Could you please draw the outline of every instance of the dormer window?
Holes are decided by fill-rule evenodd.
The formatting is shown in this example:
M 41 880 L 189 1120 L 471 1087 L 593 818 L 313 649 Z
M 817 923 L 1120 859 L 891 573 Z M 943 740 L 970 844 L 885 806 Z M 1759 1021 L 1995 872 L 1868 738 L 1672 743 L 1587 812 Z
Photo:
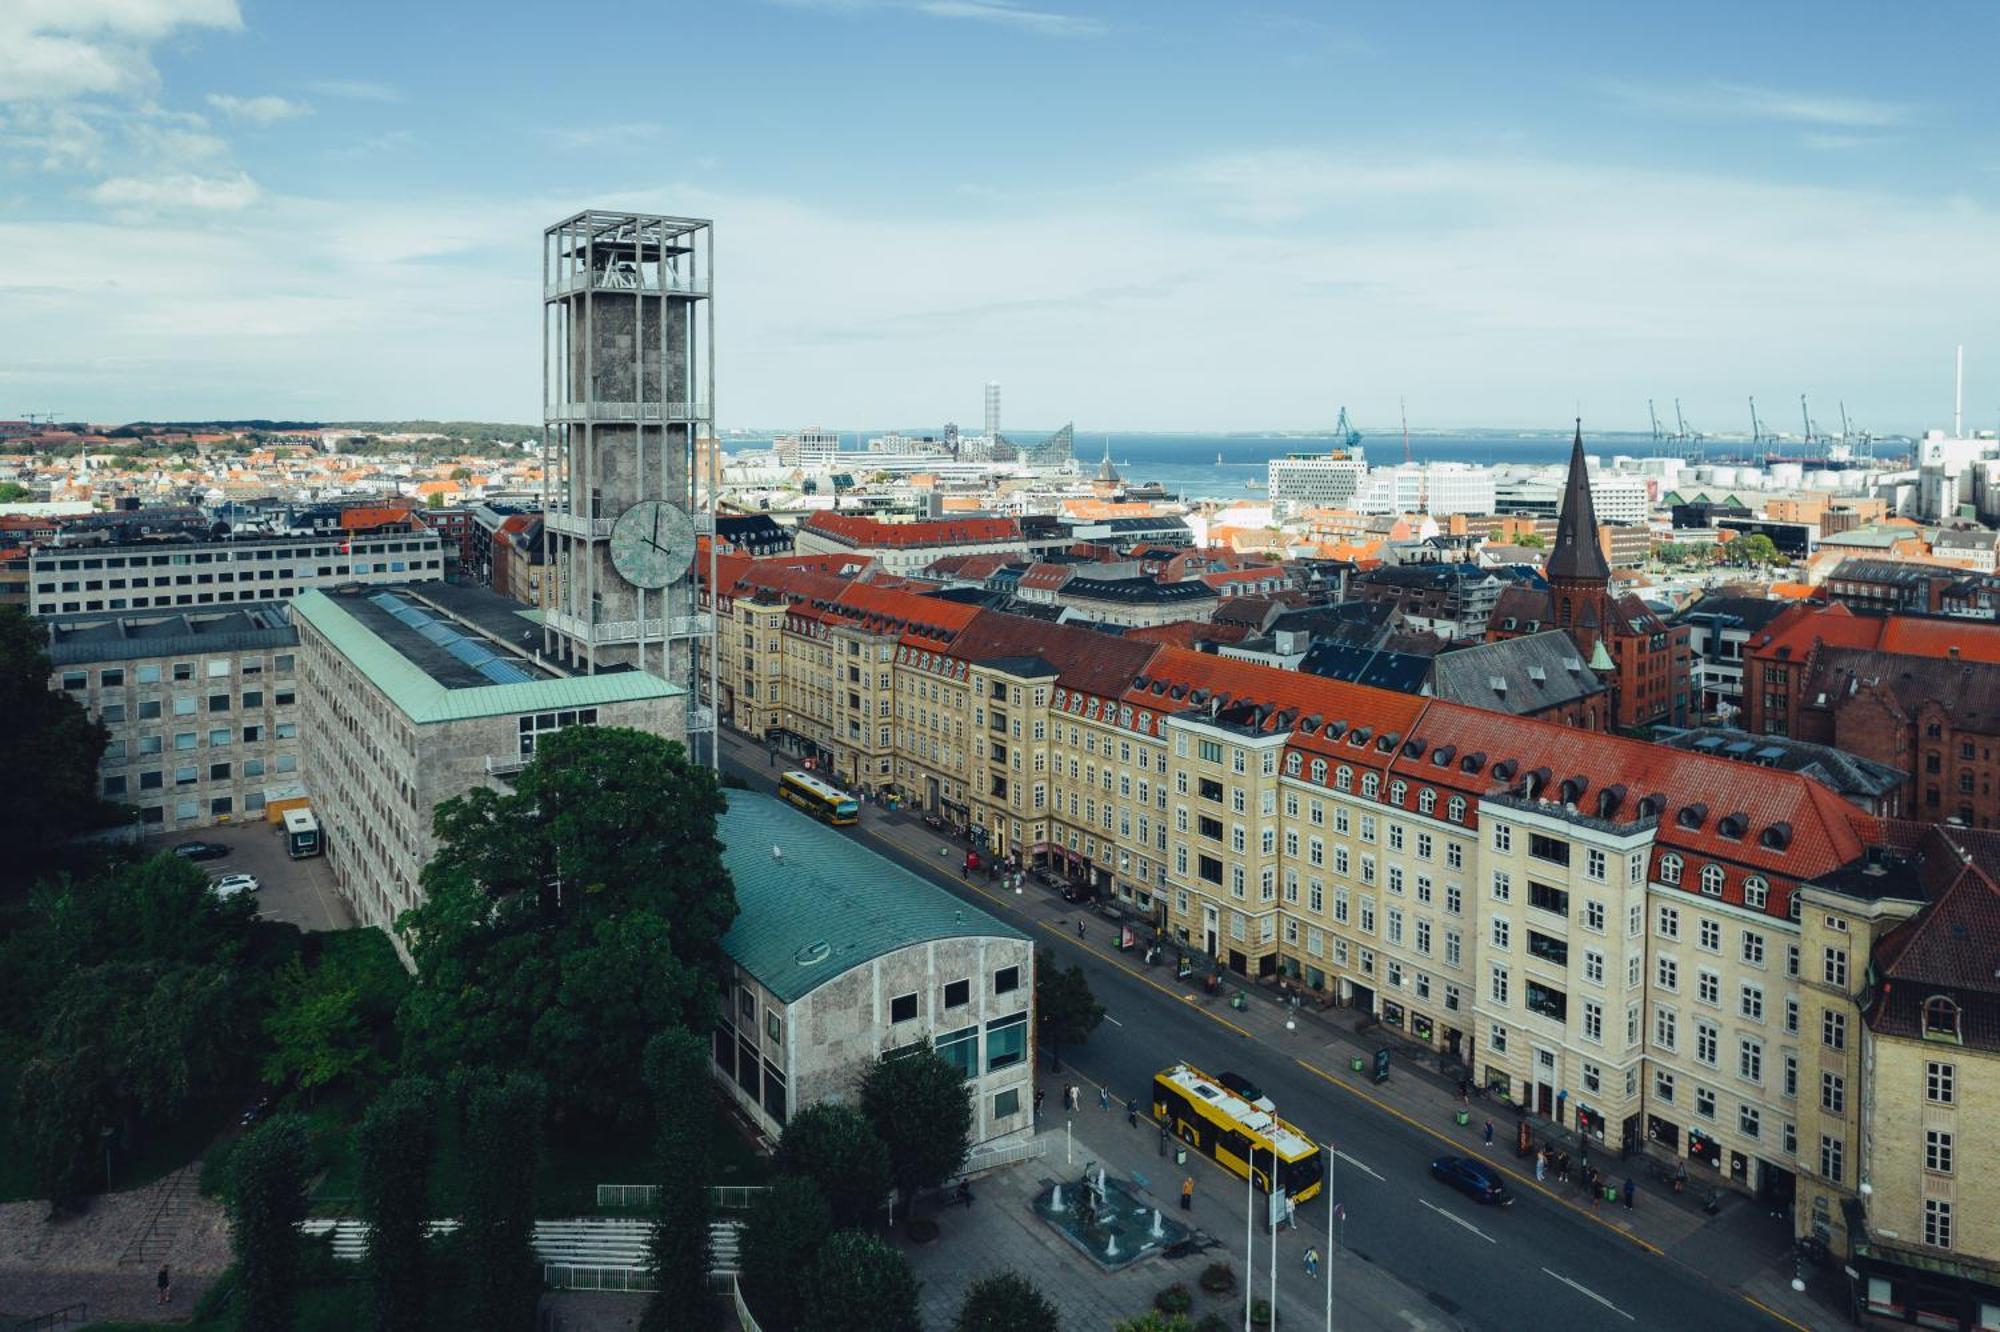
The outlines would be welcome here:
M 1701 890 L 1705 895 L 1720 897 L 1723 891 L 1725 874 L 1723 869 L 1718 865 L 1710 863 L 1703 866 L 1700 874 Z
M 1467 804 L 1463 797 L 1453 796 L 1448 803 L 1447 810 L 1447 816 L 1449 820 L 1455 823 L 1464 821 Z
M 1400 806 L 1404 805 L 1407 792 L 1407 784 L 1400 779 L 1391 783 L 1389 798 L 1391 803 Z
M 1373 772 L 1363 773 L 1361 793 L 1364 797 L 1371 798 L 1377 797 L 1380 789 L 1380 777 Z
M 1326 778 L 1327 764 L 1325 760 L 1317 758 L 1312 761 L 1310 773 L 1311 781 L 1316 784 L 1324 784 Z M 1342 769 L 1343 776 L 1347 770 Z
M 1353 773 L 1351 768 L 1345 765 L 1341 765 L 1336 772 L 1336 789 L 1343 791 L 1348 791 L 1352 789 L 1352 781 Z M 1319 776 L 1323 778 L 1323 765 L 1320 765 L 1322 769 Z
M 1944 996 L 1933 996 L 1925 1001 L 1923 1013 L 1923 1035 L 1925 1039 L 1957 1042 L 1961 1041 L 1960 1006 L 1953 1000 Z
M 1418 802 L 1419 813 L 1429 815 L 1435 811 L 1437 800 L 1437 792 L 1433 789 L 1426 787 L 1420 791 Z
M 1682 880 L 1683 860 L 1679 855 L 1670 853 L 1661 857 L 1659 867 L 1659 878 L 1661 883 L 1667 885 L 1678 885 Z

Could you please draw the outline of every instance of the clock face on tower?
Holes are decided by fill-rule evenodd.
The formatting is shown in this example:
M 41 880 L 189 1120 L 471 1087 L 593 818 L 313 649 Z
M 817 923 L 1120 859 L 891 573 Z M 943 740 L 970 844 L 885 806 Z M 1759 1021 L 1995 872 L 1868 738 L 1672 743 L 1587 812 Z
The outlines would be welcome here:
M 628 507 L 615 522 L 610 541 L 610 552 L 614 568 L 626 581 L 641 589 L 660 589 L 682 577 L 692 564 L 697 541 L 692 523 L 682 510 L 661 500 L 643 500 Z

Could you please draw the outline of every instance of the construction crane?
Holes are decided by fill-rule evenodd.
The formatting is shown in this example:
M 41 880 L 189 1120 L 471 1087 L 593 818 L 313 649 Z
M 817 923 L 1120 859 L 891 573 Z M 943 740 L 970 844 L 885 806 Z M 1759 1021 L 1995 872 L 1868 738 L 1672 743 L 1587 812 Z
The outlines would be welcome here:
M 1340 409 L 1335 431 L 1345 447 L 1353 447 L 1359 444 L 1364 436 L 1351 425 L 1347 410 L 1344 405 Z
M 1661 432 L 1653 398 L 1648 400 L 1649 419 L 1651 424 L 1651 438 L 1656 448 L 1661 443 Z
M 1748 398 L 1753 430 L 1751 443 L 1754 448 L 1761 446 L 1764 438 L 1760 422 L 1755 405 L 1754 396 Z

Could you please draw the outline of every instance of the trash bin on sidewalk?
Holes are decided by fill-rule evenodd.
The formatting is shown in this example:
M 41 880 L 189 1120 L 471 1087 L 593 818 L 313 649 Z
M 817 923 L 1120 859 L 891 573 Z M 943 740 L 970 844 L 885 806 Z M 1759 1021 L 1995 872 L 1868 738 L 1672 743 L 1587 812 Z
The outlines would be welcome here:
M 1175 1160 L 1177 1165 L 1185 1165 L 1187 1160 L 1187 1150 L 1185 1145 L 1181 1144 L 1176 1146 Z
M 1349 1064 L 1350 1070 L 1357 1073 L 1363 1070 L 1365 1062 L 1361 1056 L 1356 1055 L 1350 1058 Z
M 1463 1127 L 1469 1124 L 1470 1116 L 1469 1111 L 1461 1109 L 1454 1113 L 1454 1122 L 1459 1126 Z

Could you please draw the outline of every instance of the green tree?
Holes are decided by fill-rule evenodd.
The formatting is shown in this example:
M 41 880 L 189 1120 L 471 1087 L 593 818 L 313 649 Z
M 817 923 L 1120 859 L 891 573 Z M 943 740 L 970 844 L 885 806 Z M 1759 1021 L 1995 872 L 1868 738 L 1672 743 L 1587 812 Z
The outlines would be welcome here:
M 870 1225 L 879 1219 L 892 1181 L 888 1149 L 866 1118 L 850 1106 L 821 1101 L 792 1114 L 779 1141 L 775 1163 L 780 1172 L 812 1180 L 829 1205 L 835 1226 L 848 1228 Z
M 546 738 L 510 793 L 481 788 L 439 806 L 433 821 L 441 848 L 423 873 L 424 901 L 396 923 L 418 965 L 418 978 L 398 1017 L 409 1063 L 438 1071 L 460 1062 L 529 1067 L 545 1079 L 565 1107 L 631 1128 L 646 1121 L 649 1101 L 640 1073 L 645 1042 L 663 1028 L 709 1029 L 719 988 L 721 938 L 737 912 L 715 827 L 723 802 L 712 771 L 689 761 L 681 745 L 625 728 L 574 727 Z
M 818 1256 L 833 1231 L 833 1217 L 824 1194 L 810 1178 L 781 1174 L 751 1205 L 739 1238 L 743 1288 L 755 1311 L 760 1325 L 770 1332 L 788 1332 L 799 1325 L 807 1282 Z
M 30 499 L 33 493 L 29 488 L 16 482 L 0 482 L 0 503 L 12 503 Z
M 938 1187 L 962 1166 L 970 1147 L 973 1112 L 969 1083 L 959 1068 L 942 1057 L 927 1042 L 915 1051 L 880 1056 L 863 1077 L 859 1098 L 862 1112 L 888 1150 L 892 1175 L 907 1215 L 920 1192 Z
M 1178 1314 L 1166 1314 L 1152 1309 L 1137 1317 L 1116 1324 L 1114 1332 L 1192 1332 L 1192 1325 L 1186 1316 Z
M 1774 542 L 1766 534 L 1752 533 L 1733 543 L 1734 552 L 1743 563 L 1759 567 L 1771 564 L 1780 557 Z
M 426 1326 L 430 1170 L 435 1110 L 434 1089 L 426 1079 L 405 1078 L 390 1084 L 366 1111 L 356 1132 L 361 1213 L 370 1230 L 366 1266 L 372 1284 L 374 1325 L 379 1332 L 416 1332 Z
M 1546 547 L 1547 541 L 1539 532 L 1529 532 L 1521 535 L 1512 543 L 1523 549 L 1542 549 Z
M 820 1253 L 805 1292 L 805 1325 L 817 1332 L 922 1332 L 917 1305 L 918 1285 L 901 1254 L 875 1236 L 845 1229 L 831 1236 Z
M 278 1085 L 293 1082 L 310 1098 L 318 1089 L 358 1078 L 382 1067 L 374 1031 L 364 1016 L 358 986 L 328 967 L 308 971 L 296 956 L 277 974 L 273 1009 L 263 1024 L 273 1046 L 263 1063 L 263 1078 Z
M 306 1213 L 307 1138 L 302 1124 L 292 1116 L 278 1116 L 251 1132 L 235 1147 L 231 1162 L 230 1214 L 237 1271 L 237 1326 L 244 1332 L 291 1332 L 298 1304 L 299 1240 L 296 1228 Z
M 40 865 L 65 839 L 97 822 L 103 807 L 98 796 L 98 766 L 109 736 L 67 691 L 52 690 L 47 629 L 16 606 L 0 606 L 0 717 L 0 771 L 7 774 L 8 796 L 0 802 L 0 843 L 18 868 Z
M 546 1093 L 539 1079 L 516 1073 L 477 1080 L 466 1102 L 463 1133 L 466 1168 L 461 1213 L 465 1262 L 464 1307 L 468 1326 L 494 1332 L 531 1332 L 542 1281 L 532 1245 L 536 1186 L 542 1150 Z
M 712 1083 L 707 1071 L 709 1060 L 706 1042 L 686 1031 L 666 1031 L 654 1037 L 645 1048 L 645 1079 L 653 1094 L 657 1124 L 655 1212 L 649 1242 L 650 1259 L 656 1275 L 656 1292 L 649 1302 L 640 1326 L 648 1332 L 665 1332 L 709 1304 L 708 1279 L 710 1264 L 707 1127 Z
M 1105 1009 L 1095 997 L 1080 966 L 1072 965 L 1066 969 L 1045 951 L 1038 950 L 1036 965 L 1035 1005 L 1040 1037 L 1049 1047 L 1052 1059 L 1059 1064 L 1061 1046 L 1083 1044 L 1103 1020 Z
M 953 1325 L 953 1332 L 1059 1332 L 1061 1324 L 1056 1308 L 1032 1282 L 1016 1272 L 1006 1271 L 979 1279 L 968 1289 Z

